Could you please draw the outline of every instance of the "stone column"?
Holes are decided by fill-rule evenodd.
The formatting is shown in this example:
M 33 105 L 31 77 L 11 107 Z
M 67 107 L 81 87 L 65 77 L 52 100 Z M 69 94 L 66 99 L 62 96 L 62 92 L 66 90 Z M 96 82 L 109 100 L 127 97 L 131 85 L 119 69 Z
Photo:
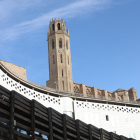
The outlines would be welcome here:
M 123 100 L 126 102 L 129 102 L 128 90 L 127 92 L 126 90 L 123 96 Z
M 81 84 L 80 87 L 80 93 L 83 93 L 83 96 L 86 97 L 87 96 L 86 93 L 86 86 L 83 84 Z
M 130 89 L 129 89 L 128 93 L 129 91 L 129 99 L 132 100 L 136 101 L 138 99 L 137 94 L 137 92 L 135 88 L 134 87 Z
M 96 99 L 97 97 L 98 99 L 98 95 L 97 88 L 96 87 L 92 87 L 91 91 L 92 89 L 92 93 Z
M 118 95 L 115 91 L 113 94 L 112 92 L 112 97 L 115 98 L 116 101 L 118 101 Z
M 107 90 L 102 90 L 102 96 L 104 96 L 107 101 L 108 99 L 108 95 Z

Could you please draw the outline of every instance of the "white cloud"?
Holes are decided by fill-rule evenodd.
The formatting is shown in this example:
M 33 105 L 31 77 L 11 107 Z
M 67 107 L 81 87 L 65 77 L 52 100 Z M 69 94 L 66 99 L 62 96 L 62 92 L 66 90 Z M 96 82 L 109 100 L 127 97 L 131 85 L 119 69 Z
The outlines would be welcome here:
M 30 7 L 31 8 L 37 6 L 38 6 L 43 3 L 40 2 L 40 0 L 0 0 L 0 18 L 1 16 L 0 20 L 4 20 L 2 19 L 5 18 L 12 16 L 13 13 L 16 12 L 24 10 Z
M 78 1 L 61 8 L 53 10 L 53 11 L 46 13 L 41 16 L 36 18 L 36 19 L 29 21 L 23 22 L 21 23 L 6 29 L 2 30 L 1 31 L 0 35 L 0 39 L 4 41 L 5 40 L 13 40 L 20 36 L 21 35 L 25 33 L 27 33 L 41 28 L 42 27 L 46 26 L 52 18 L 59 17 L 68 18 L 75 17 L 81 14 L 86 14 L 88 12 L 94 12 L 99 10 L 102 9 L 106 8 L 110 3 L 111 5 L 112 0 L 81 0 L 83 1 Z M 23 0 L 19 0 L 22 1 L 23 3 Z

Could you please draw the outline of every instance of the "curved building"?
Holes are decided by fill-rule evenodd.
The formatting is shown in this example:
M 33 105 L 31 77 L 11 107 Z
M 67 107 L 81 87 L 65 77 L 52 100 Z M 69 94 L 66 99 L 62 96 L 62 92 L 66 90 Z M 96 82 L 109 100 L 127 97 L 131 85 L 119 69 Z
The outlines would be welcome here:
M 46 107 L 51 107 L 63 114 L 66 114 L 73 118 L 78 119 L 88 124 L 91 124 L 99 128 L 102 128 L 114 133 L 139 140 L 140 138 L 140 120 L 139 122 L 140 114 L 140 103 L 137 97 L 137 92 L 133 87 L 128 90 L 124 89 L 119 89 L 113 92 L 108 91 L 99 89 L 95 87 L 90 87 L 83 84 L 74 83 L 72 78 L 72 74 L 71 55 L 70 49 L 69 30 L 66 30 L 66 21 L 57 19 L 59 20 L 52 20 L 50 23 L 48 34 L 49 70 L 49 74 L 50 80 L 47 81 L 47 86 L 42 86 L 34 83 L 27 80 L 26 73 L 26 69 L 22 67 L 0 60 L 0 85 L 11 91 L 13 90 L 17 92 L 31 100 L 34 99 L 39 102 Z

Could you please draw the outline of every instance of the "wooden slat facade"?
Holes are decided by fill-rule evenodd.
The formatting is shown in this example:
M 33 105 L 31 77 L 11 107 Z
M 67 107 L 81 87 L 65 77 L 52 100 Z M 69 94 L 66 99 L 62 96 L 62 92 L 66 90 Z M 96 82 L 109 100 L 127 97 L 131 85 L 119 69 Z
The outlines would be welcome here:
M 26 98 L 18 93 L 14 91 L 9 91 L 1 86 L 0 87 L 0 139 L 5 140 L 134 140 L 129 138 L 115 134 L 116 133 L 109 132 L 103 129 L 100 129 L 94 126 L 89 124 L 89 125 L 79 120 L 76 120 L 64 114 L 62 114 L 51 108 L 47 108 L 35 100 L 30 100 Z

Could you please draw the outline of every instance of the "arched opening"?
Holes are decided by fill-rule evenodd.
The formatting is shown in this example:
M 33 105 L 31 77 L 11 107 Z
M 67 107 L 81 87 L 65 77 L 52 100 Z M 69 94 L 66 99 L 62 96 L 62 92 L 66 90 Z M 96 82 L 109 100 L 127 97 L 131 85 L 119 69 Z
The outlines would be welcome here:
M 52 38 L 52 49 L 54 49 L 54 40 Z
M 79 89 L 76 85 L 74 88 L 74 93 L 79 93 Z
M 68 41 L 66 41 L 66 48 L 68 51 Z
M 119 95 L 118 97 L 118 101 L 121 101 L 121 97 Z
M 53 32 L 55 29 L 55 27 L 53 23 L 52 26 Z
M 55 58 L 53 54 L 53 64 L 55 64 Z
M 58 23 L 57 26 L 58 26 L 58 30 L 60 30 L 60 23 Z
M 62 48 L 62 39 L 60 37 L 59 42 L 59 48 Z
M 112 98 L 112 97 L 109 93 L 108 95 L 108 100 L 111 100 Z
M 62 53 L 61 55 L 60 53 L 60 60 L 62 64 L 63 62 Z
M 91 95 L 91 93 L 89 89 L 87 89 L 86 92 L 87 96 L 90 95 Z

